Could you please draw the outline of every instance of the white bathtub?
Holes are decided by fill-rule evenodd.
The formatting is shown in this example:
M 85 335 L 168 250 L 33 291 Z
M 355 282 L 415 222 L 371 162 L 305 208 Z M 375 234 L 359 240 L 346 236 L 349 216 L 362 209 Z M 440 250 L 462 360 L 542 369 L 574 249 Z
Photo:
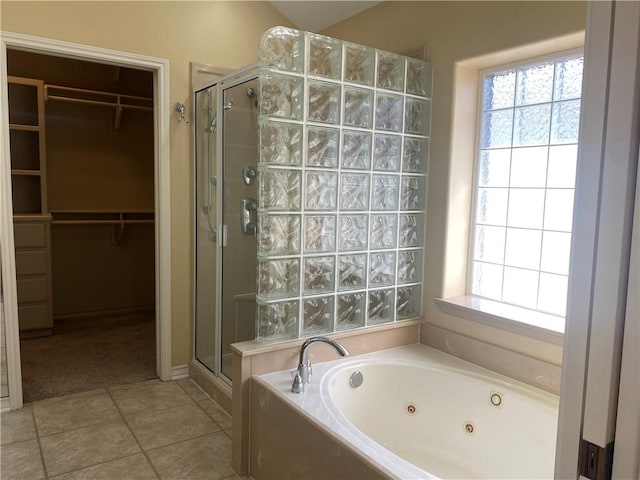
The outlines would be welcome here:
M 311 383 L 303 394 L 294 394 L 289 391 L 291 381 L 289 372 L 278 372 L 261 377 L 271 388 L 304 411 L 315 423 L 319 423 L 393 478 L 413 479 L 432 478 L 525 478 L 534 479 L 553 478 L 558 402 L 558 397 L 422 345 L 415 345 L 314 365 Z M 357 389 L 350 386 L 349 379 L 356 370 L 362 374 L 363 382 Z M 316 344 L 310 348 L 327 348 Z

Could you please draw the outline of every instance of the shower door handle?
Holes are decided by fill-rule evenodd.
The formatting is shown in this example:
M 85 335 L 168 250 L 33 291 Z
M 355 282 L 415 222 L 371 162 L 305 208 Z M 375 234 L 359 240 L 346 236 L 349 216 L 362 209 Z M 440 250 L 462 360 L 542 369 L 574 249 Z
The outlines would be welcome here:
M 257 228 L 257 199 L 250 197 L 241 200 L 241 229 L 243 234 L 255 236 Z

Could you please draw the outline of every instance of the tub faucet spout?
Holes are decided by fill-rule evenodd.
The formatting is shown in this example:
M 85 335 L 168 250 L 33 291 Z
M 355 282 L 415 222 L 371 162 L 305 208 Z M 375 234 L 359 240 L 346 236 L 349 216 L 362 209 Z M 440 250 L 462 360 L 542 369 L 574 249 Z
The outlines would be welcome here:
M 291 373 L 295 376 L 291 390 L 294 393 L 301 393 L 306 385 L 310 383 L 310 377 L 312 373 L 312 369 L 309 359 L 309 351 L 311 344 L 318 342 L 330 345 L 341 356 L 347 356 L 349 354 L 345 347 L 338 342 L 327 337 L 321 336 L 316 336 L 308 339 L 302 344 L 299 357 L 299 364 L 296 370 Z

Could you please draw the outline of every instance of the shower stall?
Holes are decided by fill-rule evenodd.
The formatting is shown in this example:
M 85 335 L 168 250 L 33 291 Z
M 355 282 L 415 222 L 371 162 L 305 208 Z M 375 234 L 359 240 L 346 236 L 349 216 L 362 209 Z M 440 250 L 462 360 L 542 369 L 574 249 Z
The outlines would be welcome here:
M 195 336 L 194 352 L 196 360 L 224 381 L 231 382 L 231 343 L 255 339 L 256 253 L 257 200 L 258 92 L 257 69 L 253 66 L 234 72 L 195 92 L 194 97 L 195 119 L 195 290 L 194 294 Z

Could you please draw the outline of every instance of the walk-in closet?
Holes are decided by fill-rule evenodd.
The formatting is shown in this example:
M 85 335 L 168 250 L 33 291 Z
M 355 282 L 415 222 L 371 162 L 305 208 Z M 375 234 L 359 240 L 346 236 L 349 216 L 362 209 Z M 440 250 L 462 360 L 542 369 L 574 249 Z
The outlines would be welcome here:
M 153 73 L 145 71 L 9 49 L 7 56 L 12 190 L 21 357 L 24 400 L 29 401 L 153 378 L 156 374 L 155 271 Z

